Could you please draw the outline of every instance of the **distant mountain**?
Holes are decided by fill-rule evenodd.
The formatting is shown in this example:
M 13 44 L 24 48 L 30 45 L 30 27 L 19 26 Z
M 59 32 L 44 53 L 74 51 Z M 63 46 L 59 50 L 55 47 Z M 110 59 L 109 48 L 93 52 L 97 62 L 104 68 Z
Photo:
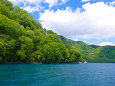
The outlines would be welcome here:
M 115 46 L 101 46 L 93 45 L 89 45 L 81 41 L 74 41 L 66 38 L 62 36 L 61 37 L 62 43 L 63 43 L 70 46 L 74 46 L 81 54 L 83 59 L 88 61 L 91 62 L 115 62 Z
M 103 46 L 96 48 L 96 49 L 89 53 L 88 58 L 90 62 L 115 62 L 115 46 Z
M 101 46 L 91 44 L 90 46 L 93 48 L 97 48 Z

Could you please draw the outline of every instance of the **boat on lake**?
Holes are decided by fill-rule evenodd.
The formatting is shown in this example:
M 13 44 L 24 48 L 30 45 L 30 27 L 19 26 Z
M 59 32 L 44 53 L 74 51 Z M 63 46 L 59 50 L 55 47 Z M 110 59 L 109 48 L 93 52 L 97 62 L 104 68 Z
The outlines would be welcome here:
M 89 62 L 86 61 L 82 64 L 87 64 Z

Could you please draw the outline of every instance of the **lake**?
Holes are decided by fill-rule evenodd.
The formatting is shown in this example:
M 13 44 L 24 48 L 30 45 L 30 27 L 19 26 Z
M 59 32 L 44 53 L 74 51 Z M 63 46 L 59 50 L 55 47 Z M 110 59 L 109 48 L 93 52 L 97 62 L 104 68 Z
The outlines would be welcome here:
M 109 63 L 89 63 L 87 64 L 6 64 L 0 65 L 0 86 L 115 86 L 115 64 Z

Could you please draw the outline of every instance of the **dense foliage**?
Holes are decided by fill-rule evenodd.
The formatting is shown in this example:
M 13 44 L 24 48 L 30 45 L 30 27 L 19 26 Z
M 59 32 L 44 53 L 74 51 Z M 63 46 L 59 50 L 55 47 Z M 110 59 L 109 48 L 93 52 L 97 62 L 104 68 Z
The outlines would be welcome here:
M 95 48 L 93 48 L 87 44 L 81 41 L 74 41 L 66 38 L 62 36 L 61 37 L 63 44 L 64 44 L 68 45 L 73 46 L 80 52 L 81 52 L 81 54 L 82 58 L 87 59 L 88 54 L 94 49 Z
M 89 61 L 92 62 L 115 62 L 115 46 L 101 46 L 103 47 L 99 47 L 94 50 L 93 51 L 89 53 L 88 58 Z
M 81 60 L 80 53 L 73 47 L 64 45 L 61 40 L 61 39 L 62 38 L 52 31 L 51 30 L 47 31 L 47 33 L 46 35 L 45 29 L 42 28 L 41 24 L 34 19 L 31 15 L 27 14 L 27 12 L 20 8 L 16 6 L 14 7 L 12 3 L 7 0 L 0 0 L 0 63 L 15 62 L 31 63 L 35 62 L 42 63 L 74 63 L 80 60 Z
M 89 45 L 83 42 L 79 41 L 73 41 L 69 39 L 64 38 L 66 37 L 61 36 L 62 42 L 67 45 L 74 46 L 80 53 L 81 51 L 81 56 L 83 59 L 88 61 L 89 62 L 115 62 L 115 46 L 103 46 Z

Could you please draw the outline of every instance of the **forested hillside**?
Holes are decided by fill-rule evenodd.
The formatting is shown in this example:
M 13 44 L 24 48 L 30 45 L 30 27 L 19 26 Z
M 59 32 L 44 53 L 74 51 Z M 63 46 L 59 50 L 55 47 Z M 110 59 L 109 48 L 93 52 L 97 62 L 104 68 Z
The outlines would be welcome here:
M 93 45 L 89 45 L 81 41 L 74 41 L 66 38 L 62 36 L 57 35 L 57 34 L 50 30 L 48 30 L 46 31 L 38 21 L 37 21 L 30 15 L 25 11 L 22 9 L 16 6 L 13 6 L 13 4 L 7 0 L 0 0 L 0 63 L 9 63 L 7 62 L 16 63 L 35 63 L 33 62 L 42 63 L 74 63 L 78 61 L 83 61 L 87 60 L 89 62 L 115 62 L 115 46 L 102 46 L 104 47 Z
M 16 6 L 14 7 L 12 3 L 7 0 L 0 0 L 0 63 L 14 62 L 19 63 L 21 62 L 26 63 L 31 63 L 35 62 L 40 63 L 74 63 L 80 60 L 81 60 L 80 54 L 76 49 L 76 48 L 69 46 L 63 44 L 61 40 L 61 39 L 62 38 L 52 31 L 48 30 L 46 35 L 45 30 L 39 22 L 38 22 L 30 15 L 25 11 L 22 9 Z
M 73 46 L 80 52 L 81 52 L 81 56 L 83 59 L 88 61 L 89 62 L 115 62 L 115 46 L 103 46 L 89 45 L 83 42 L 79 41 L 74 41 L 66 38 L 62 36 L 61 37 L 63 44 L 64 44 L 68 45 Z
M 97 48 L 93 51 L 89 53 L 88 58 L 89 61 L 92 62 L 115 62 L 115 46 L 103 46 L 98 48 Z
M 81 41 L 74 41 L 66 38 L 62 36 L 61 37 L 63 44 L 64 44 L 68 45 L 73 46 L 80 52 L 81 52 L 81 54 L 82 58 L 87 59 L 88 54 L 93 50 L 95 49 L 93 48 L 87 44 Z

